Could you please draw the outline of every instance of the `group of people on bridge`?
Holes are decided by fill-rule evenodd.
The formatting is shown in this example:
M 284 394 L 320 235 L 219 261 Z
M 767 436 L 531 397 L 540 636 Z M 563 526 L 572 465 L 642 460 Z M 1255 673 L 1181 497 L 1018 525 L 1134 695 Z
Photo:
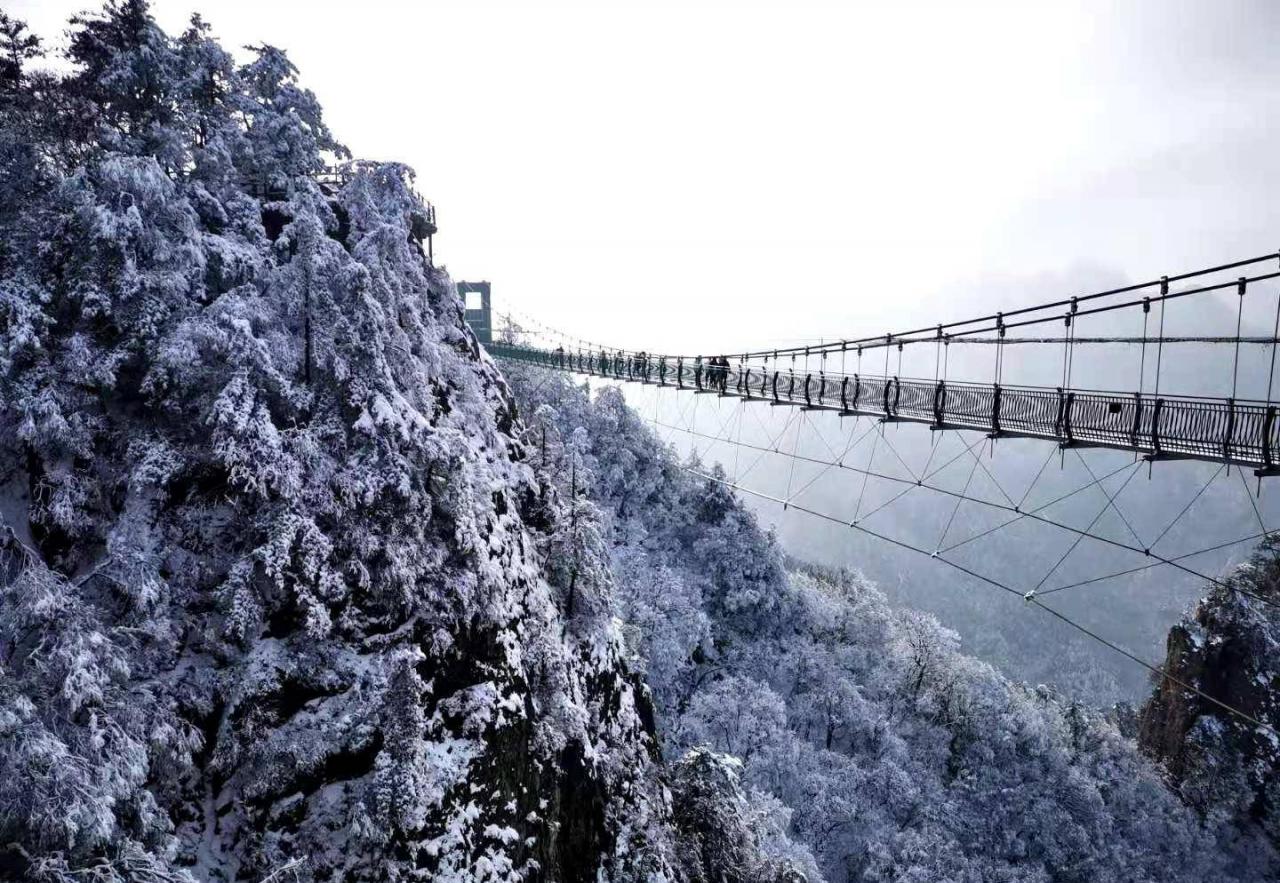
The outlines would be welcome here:
M 704 369 L 702 356 L 697 356 L 695 362 L 695 383 L 700 390 L 705 387 L 722 393 L 726 393 L 730 364 L 726 356 L 711 356 Z
M 668 368 L 666 357 L 653 357 L 643 351 L 631 355 L 619 349 L 612 357 L 607 350 L 602 348 L 596 357 L 587 354 L 587 361 L 595 371 L 601 374 L 649 381 L 656 365 L 659 382 L 665 382 Z M 695 387 L 726 393 L 731 365 L 728 358 L 722 355 L 710 357 L 704 361 L 703 356 L 697 355 L 693 367 Z M 567 354 L 563 346 L 558 346 L 554 352 L 556 365 L 561 369 L 566 369 L 574 358 L 572 354 Z M 684 375 L 684 357 L 677 357 L 675 373 L 678 382 Z M 580 350 L 575 364 L 581 366 L 583 358 Z

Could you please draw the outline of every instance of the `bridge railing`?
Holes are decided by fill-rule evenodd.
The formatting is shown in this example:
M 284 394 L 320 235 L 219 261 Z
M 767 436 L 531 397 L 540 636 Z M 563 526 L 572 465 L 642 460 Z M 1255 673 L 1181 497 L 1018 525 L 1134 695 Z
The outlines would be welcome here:
M 935 427 L 980 430 L 995 436 L 1023 436 L 1056 441 L 1063 446 L 1101 446 L 1134 451 L 1155 458 L 1193 458 L 1249 465 L 1265 475 L 1277 472 L 1276 453 L 1280 448 L 1280 422 L 1275 404 L 1256 401 L 912 379 L 889 376 L 770 370 L 738 364 L 720 372 L 708 364 L 679 357 L 651 357 L 627 353 L 550 351 L 526 346 L 496 343 L 487 347 L 494 356 L 578 373 L 734 396 L 749 401 L 763 401 L 922 423 Z

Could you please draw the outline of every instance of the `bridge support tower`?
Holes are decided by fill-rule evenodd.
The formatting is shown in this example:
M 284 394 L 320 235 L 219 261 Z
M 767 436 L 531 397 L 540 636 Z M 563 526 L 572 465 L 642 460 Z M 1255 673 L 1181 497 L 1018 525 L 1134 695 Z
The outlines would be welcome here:
M 456 282 L 457 291 L 464 300 L 464 312 L 465 320 L 475 334 L 480 343 L 487 345 L 493 343 L 493 330 L 491 306 L 491 283 L 487 281 L 467 282 Z

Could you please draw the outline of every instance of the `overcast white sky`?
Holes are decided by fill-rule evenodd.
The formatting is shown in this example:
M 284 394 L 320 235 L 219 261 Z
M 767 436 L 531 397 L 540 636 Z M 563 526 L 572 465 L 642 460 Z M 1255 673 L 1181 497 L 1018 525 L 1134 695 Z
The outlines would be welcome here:
M 1167 0 L 1141 3 L 917 2 L 884 3 L 738 2 L 285 2 L 257 0 L 157 0 L 155 15 L 173 33 L 198 9 L 228 46 L 267 41 L 285 47 L 323 103 L 333 130 L 361 157 L 404 160 L 418 169 L 420 188 L 439 210 L 438 257 L 457 279 L 491 279 L 498 307 L 516 307 L 586 337 L 653 350 L 733 349 L 809 337 L 854 336 L 966 314 L 976 307 L 1040 299 L 1121 277 L 1145 278 L 1276 249 L 1280 165 L 1274 122 L 1280 118 L 1280 3 Z M 51 39 L 84 0 L 7 0 L 4 5 Z

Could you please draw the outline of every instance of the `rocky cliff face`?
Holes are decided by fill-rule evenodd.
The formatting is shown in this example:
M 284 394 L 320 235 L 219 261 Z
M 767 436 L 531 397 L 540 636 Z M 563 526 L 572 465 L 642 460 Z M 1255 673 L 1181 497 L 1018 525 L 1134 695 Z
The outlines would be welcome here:
M 1273 730 L 1280 727 L 1280 554 L 1280 544 L 1271 539 L 1227 581 L 1227 588 L 1217 587 L 1169 634 L 1164 671 L 1171 677 L 1160 679 L 1138 718 L 1138 737 L 1144 752 L 1161 761 L 1185 799 L 1205 815 L 1234 821 L 1243 833 L 1255 828 L 1280 847 L 1280 740 Z M 1254 719 L 1249 722 L 1176 683 L 1173 679 L 1196 688 Z
M 659 779 L 642 684 L 627 670 L 609 603 L 611 584 L 591 542 L 591 520 L 528 465 L 506 384 L 465 327 L 451 280 L 425 260 L 411 171 L 395 164 L 351 164 L 340 186 L 316 183 L 323 152 L 342 154 L 282 52 L 260 46 L 252 63 L 237 68 L 198 21 L 178 40 L 161 33 L 141 0 L 128 0 L 75 23 L 68 78 L 6 82 L 0 93 L 0 151 L 36 138 L 40 149 L 5 182 L 24 201 L 0 226 L 0 877 L 54 881 L 461 880 L 678 878 L 667 797 Z
M 23 808 L 16 831 L 31 873 L 50 860 L 67 876 L 127 842 L 172 875 L 188 867 L 199 879 L 256 879 L 290 864 L 314 879 L 407 879 L 422 871 L 438 877 L 590 879 L 627 846 L 625 829 L 650 812 L 649 741 L 636 710 L 645 700 L 621 662 L 608 618 L 565 620 L 540 559 L 563 514 L 541 489 L 510 432 L 515 416 L 500 377 L 462 327 L 449 280 L 425 265 L 406 229 L 408 193 L 399 169 L 367 166 L 334 200 L 354 220 L 348 240 L 305 236 L 314 214 L 295 204 L 278 242 L 280 265 L 259 268 L 270 279 L 300 260 L 303 292 L 272 284 L 228 292 L 161 324 L 154 338 L 130 347 L 127 376 L 105 388 L 62 366 L 28 385 L 36 366 L 94 331 L 74 318 L 9 379 L 6 414 L 7 546 L 13 559 L 3 595 L 7 750 L 3 764 L 7 805 Z M 83 424 L 79 445 L 47 438 L 39 423 Z M 294 294 L 313 294 L 310 342 Z M 119 211 L 113 191 L 97 205 L 101 214 Z

